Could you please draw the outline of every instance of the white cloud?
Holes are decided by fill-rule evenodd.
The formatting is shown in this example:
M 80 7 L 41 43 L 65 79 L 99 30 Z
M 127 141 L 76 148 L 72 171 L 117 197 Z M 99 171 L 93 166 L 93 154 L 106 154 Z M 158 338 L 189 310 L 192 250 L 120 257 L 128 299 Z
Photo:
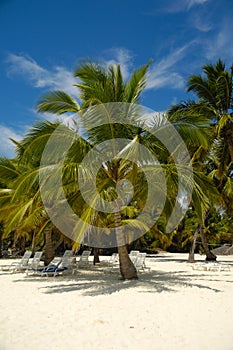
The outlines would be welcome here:
M 186 5 L 188 9 L 189 9 L 194 6 L 197 5 L 203 5 L 209 1 L 210 0 L 186 0 L 187 5 L 186 3 Z
M 152 66 L 148 73 L 148 79 L 146 89 L 160 88 L 167 86 L 170 88 L 183 88 L 185 84 L 184 78 L 176 71 L 176 66 L 184 57 L 187 49 L 192 44 L 190 43 L 174 51 L 168 56 L 162 59 L 158 62 Z
M 40 66 L 35 60 L 28 56 L 24 55 L 20 55 L 10 54 L 7 59 L 7 63 L 9 64 L 8 70 L 7 72 L 9 77 L 20 75 L 24 77 L 24 79 L 29 81 L 34 87 L 38 88 L 59 89 L 64 91 L 76 97 L 78 93 L 77 87 L 72 86 L 78 81 L 73 77 L 72 73 L 65 68 L 60 66 L 55 66 L 52 71 L 50 71 Z
M 122 73 L 124 79 L 126 79 L 129 77 L 130 73 L 129 71 L 132 66 L 132 55 L 130 51 L 126 49 L 122 48 L 115 48 L 107 51 L 111 53 L 110 54 L 115 56 L 115 58 L 113 59 L 105 60 L 105 63 L 107 67 L 111 65 L 115 65 L 120 64 Z
M 204 17 L 202 14 L 202 17 L 199 13 L 194 13 L 190 19 L 190 21 L 192 21 L 193 26 L 198 30 L 202 32 L 208 32 L 212 29 L 212 25 L 209 21 L 206 14 L 205 15 Z
M 0 125 L 1 142 L 0 145 L 0 156 L 4 156 L 10 158 L 14 157 L 15 155 L 14 151 L 15 147 L 13 143 L 10 139 L 11 138 L 17 141 L 21 140 L 23 136 L 17 133 L 13 130 L 10 128 Z
M 216 59 L 220 57 L 222 57 L 224 61 L 229 61 L 230 65 L 232 62 L 233 50 L 232 41 L 233 23 L 230 18 L 230 20 L 225 19 L 223 24 L 222 22 L 219 32 L 210 38 L 207 39 L 204 43 L 205 55 L 207 59 L 212 59 L 210 60 Z
M 210 1 L 212 0 L 176 0 L 178 1 L 171 0 L 171 1 L 169 0 L 164 9 L 165 12 L 172 13 L 176 13 L 189 11 L 189 10 L 198 5 L 200 6 L 204 5 Z

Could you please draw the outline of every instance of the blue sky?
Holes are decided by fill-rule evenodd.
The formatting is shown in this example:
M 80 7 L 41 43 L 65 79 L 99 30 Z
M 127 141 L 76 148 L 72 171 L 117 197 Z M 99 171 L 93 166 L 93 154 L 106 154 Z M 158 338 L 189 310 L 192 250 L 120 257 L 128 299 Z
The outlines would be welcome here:
M 52 116 L 36 114 L 36 104 L 40 96 L 46 91 L 53 89 L 61 89 L 77 97 L 79 91 L 71 85 L 76 82 L 72 75 L 79 59 L 88 58 L 106 63 L 120 63 L 126 80 L 132 69 L 146 63 L 152 58 L 153 62 L 149 70 L 147 87 L 142 97 L 142 104 L 157 111 L 164 111 L 172 104 L 192 96 L 186 93 L 186 81 L 191 74 L 200 72 L 202 65 L 208 62 L 214 63 L 220 56 L 229 68 L 233 61 L 232 35 L 233 31 L 233 0 L 166 0 L 160 1 L 118 0 L 117 2 L 88 0 L 84 1 L 70 0 L 0 0 L 0 87 L 1 91 L 0 128 L 0 156 L 13 156 L 13 146 L 8 137 L 19 140 L 36 120 L 47 118 L 53 120 Z

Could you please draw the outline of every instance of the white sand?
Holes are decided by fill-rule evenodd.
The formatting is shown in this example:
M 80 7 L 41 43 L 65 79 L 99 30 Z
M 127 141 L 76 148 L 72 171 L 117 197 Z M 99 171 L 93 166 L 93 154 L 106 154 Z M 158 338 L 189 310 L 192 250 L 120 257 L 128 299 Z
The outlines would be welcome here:
M 138 281 L 120 281 L 118 275 L 104 274 L 100 269 L 88 271 L 83 270 L 75 276 L 41 277 L 28 277 L 23 273 L 12 273 L 0 272 L 1 289 L 0 308 L 0 350 L 6 350 L 71 350 L 75 349 L 84 350 L 119 350 L 132 349 L 181 350 L 185 349 L 194 350 L 233 350 L 233 256 L 219 256 L 217 261 L 224 261 L 232 265 L 231 272 L 195 271 L 186 262 L 188 254 L 172 254 L 166 253 L 147 258 L 146 262 L 152 269 L 150 273 L 140 273 Z M 195 255 L 196 260 L 203 260 L 204 256 Z M 9 260 L 1 260 L 0 264 L 10 263 Z

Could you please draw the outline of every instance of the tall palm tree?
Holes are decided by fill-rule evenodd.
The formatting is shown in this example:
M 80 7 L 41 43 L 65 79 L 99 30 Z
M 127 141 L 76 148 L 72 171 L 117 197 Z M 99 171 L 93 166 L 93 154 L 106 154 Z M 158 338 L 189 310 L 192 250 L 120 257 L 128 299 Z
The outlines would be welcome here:
M 137 206 L 140 213 L 145 203 L 145 197 L 147 190 L 146 178 L 142 176 L 137 164 L 126 159 L 137 159 L 140 149 L 139 145 L 143 145 L 163 163 L 169 185 L 168 195 L 166 202 L 167 213 L 171 212 L 174 205 L 177 192 L 178 175 L 177 168 L 165 147 L 155 138 L 159 127 L 160 120 L 155 121 L 150 133 L 145 131 L 141 121 L 133 125 L 132 120 L 137 121 L 137 110 L 134 105 L 140 101 L 140 96 L 146 84 L 146 75 L 149 63 L 134 71 L 126 83 L 122 76 L 120 65 L 107 67 L 89 61 L 80 65 L 74 73 L 79 80 L 77 84 L 81 105 L 72 97 L 61 91 L 53 91 L 42 96 L 38 105 L 38 111 L 62 114 L 69 112 L 79 114 L 83 121 L 86 144 L 79 134 L 79 150 L 85 147 L 86 152 L 98 145 L 107 141 L 122 138 L 132 141 L 120 150 L 114 148 L 112 160 L 102 162 L 96 181 L 96 186 L 103 198 L 110 202 L 117 198 L 116 185 L 121 179 L 129 179 L 135 185 L 135 195 L 129 205 Z M 82 159 L 76 147 L 76 152 L 70 151 L 64 164 L 63 171 L 63 180 L 67 193 L 71 195 L 69 202 L 79 213 L 82 207 L 81 217 L 90 222 L 104 221 L 109 229 L 114 227 L 117 234 L 121 273 L 124 280 L 138 277 L 134 266 L 128 256 L 127 245 L 123 232 L 124 224 L 127 223 L 138 230 L 142 228 L 137 220 L 125 219 L 121 206 L 114 208 L 114 213 L 102 219 L 91 206 L 84 204 L 80 190 L 77 186 L 77 167 Z M 171 120 L 174 126 L 186 140 L 190 147 L 194 144 L 206 146 L 207 142 L 206 125 L 203 120 L 197 119 L 195 123 L 183 118 L 182 120 L 175 119 Z M 201 208 L 206 206 L 208 201 L 200 185 L 203 179 L 198 173 L 195 177 L 195 186 L 196 202 Z M 111 110 L 111 102 L 116 103 L 125 103 L 127 112 L 122 115 L 120 107 L 116 114 L 116 109 Z M 150 167 L 151 159 L 145 154 L 142 163 L 148 163 L 148 173 L 158 171 L 158 166 Z M 85 169 L 85 177 L 93 176 L 92 162 L 89 162 L 89 169 Z M 78 224 L 76 230 L 82 233 L 86 230 L 85 225 Z M 150 184 L 156 187 L 157 195 L 162 195 L 157 182 Z M 102 149 L 98 148 L 99 154 L 95 153 L 96 160 L 101 155 Z M 96 197 L 91 197 L 94 205 Z M 189 180 L 184 176 L 183 182 Z M 114 123 L 108 123 L 109 120 L 114 120 Z M 108 143 L 109 151 L 113 151 Z M 84 150 L 82 156 L 86 155 Z M 160 127 L 164 127 L 163 122 Z M 71 147 L 75 150 L 75 145 Z
M 199 110 L 199 113 L 209 117 L 211 122 L 214 124 L 216 134 L 222 138 L 227 147 L 232 163 L 233 161 L 233 85 L 233 65 L 231 70 L 226 70 L 225 63 L 220 59 L 214 64 L 207 64 L 203 66 L 204 77 L 200 75 L 192 75 L 188 80 L 188 91 L 194 92 L 197 96 L 199 100 L 192 108 Z
M 209 123 L 213 128 L 215 136 L 222 138 L 227 148 L 228 153 L 232 162 L 233 162 L 233 86 L 233 65 L 231 71 L 226 69 L 225 64 L 220 58 L 215 64 L 207 64 L 202 66 L 203 75 L 191 75 L 188 80 L 187 87 L 187 92 L 192 92 L 197 96 L 197 101 L 185 101 L 171 107 L 168 114 L 190 115 L 196 118 L 204 118 L 208 119 Z
M 227 193 L 231 198 L 232 180 L 231 178 L 233 162 L 233 114 L 232 110 L 233 106 L 233 67 L 229 71 L 225 67 L 225 63 L 220 59 L 214 64 L 207 64 L 202 67 L 203 71 L 203 75 L 192 75 L 188 80 L 187 92 L 193 92 L 196 96 L 198 101 L 185 101 L 171 107 L 169 111 L 169 117 L 180 116 L 185 118 L 188 117 L 195 120 L 198 118 L 206 118 L 206 123 L 212 132 L 210 136 L 211 144 L 210 142 L 209 151 L 205 154 L 206 159 L 201 162 L 202 169 L 205 173 L 209 173 L 211 177 L 221 194 Z M 217 258 L 209 250 L 206 241 L 204 233 L 203 221 L 201 221 L 199 229 L 206 255 L 208 260 Z M 217 149 L 221 142 L 221 156 Z M 207 158 L 212 158 L 212 166 Z M 193 165 L 198 167 L 198 161 Z M 227 203 L 226 196 L 222 196 L 225 200 Z M 209 215 L 207 211 L 205 218 Z M 204 161 L 205 170 L 203 167 L 203 161 Z M 205 163 L 209 163 L 208 167 Z
M 82 101 L 82 109 L 97 104 L 113 102 L 137 103 L 141 93 L 145 86 L 146 80 L 146 73 L 150 63 L 134 71 L 128 81 L 124 82 L 121 70 L 119 65 L 116 66 L 112 65 L 107 68 L 92 62 L 87 62 L 78 67 L 74 74 L 81 82 L 77 83 L 80 93 L 80 98 Z M 68 112 L 72 112 L 79 113 L 81 109 L 76 100 L 61 91 L 52 91 L 41 98 L 38 107 L 38 112 L 49 112 L 61 114 Z M 136 270 L 128 255 L 127 246 L 124 244 L 118 246 L 120 261 L 120 267 L 123 278 L 137 278 Z M 107 138 L 109 138 L 109 128 L 96 128 L 95 133 L 89 134 L 89 141 L 95 144 L 106 138 L 103 132 L 107 133 Z M 115 164 L 111 164 L 112 169 L 110 177 L 113 182 L 118 181 L 119 173 L 119 165 L 116 161 Z M 120 231 L 121 221 L 121 217 L 120 212 L 115 212 L 115 222 L 116 230 Z M 118 126 L 118 135 L 120 130 Z

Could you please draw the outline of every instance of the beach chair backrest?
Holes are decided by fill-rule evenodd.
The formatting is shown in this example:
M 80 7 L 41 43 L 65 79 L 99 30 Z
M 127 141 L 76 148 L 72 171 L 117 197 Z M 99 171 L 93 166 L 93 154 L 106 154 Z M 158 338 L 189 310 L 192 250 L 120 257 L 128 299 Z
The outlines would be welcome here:
M 87 250 L 86 251 L 82 251 L 84 252 L 82 253 L 78 262 L 78 265 L 80 266 L 84 265 L 82 266 L 85 266 L 89 264 L 89 257 L 91 253 L 91 251 Z
M 36 270 L 38 267 L 40 263 L 40 258 L 36 258 L 34 257 L 32 262 L 30 266 L 33 270 Z
M 139 253 L 139 255 L 138 255 L 136 260 L 134 264 L 137 269 L 139 269 L 143 268 L 143 267 L 145 263 L 146 253 Z
M 135 263 L 140 253 L 138 253 L 140 252 L 136 250 L 132 250 L 129 255 L 130 258 L 133 263 Z
M 91 251 L 85 250 L 87 251 L 83 251 L 82 255 L 80 257 L 80 261 L 84 262 L 88 261 L 88 259 L 91 253 Z
M 27 266 L 30 258 L 32 254 L 32 251 L 26 251 L 23 256 L 20 263 L 21 266 Z
M 118 261 L 118 253 L 113 253 L 110 258 L 109 260 L 109 264 L 111 264 Z
M 66 250 L 63 255 L 62 257 L 61 266 L 64 267 L 68 267 L 70 266 L 72 262 L 72 258 L 73 254 L 72 250 Z
M 70 258 L 73 254 L 72 250 L 66 250 L 63 255 L 62 259 L 66 258 Z
M 33 259 L 34 260 L 35 258 L 35 260 L 39 259 L 40 260 L 42 256 L 43 252 L 42 251 L 38 251 L 36 252 L 35 253 Z

